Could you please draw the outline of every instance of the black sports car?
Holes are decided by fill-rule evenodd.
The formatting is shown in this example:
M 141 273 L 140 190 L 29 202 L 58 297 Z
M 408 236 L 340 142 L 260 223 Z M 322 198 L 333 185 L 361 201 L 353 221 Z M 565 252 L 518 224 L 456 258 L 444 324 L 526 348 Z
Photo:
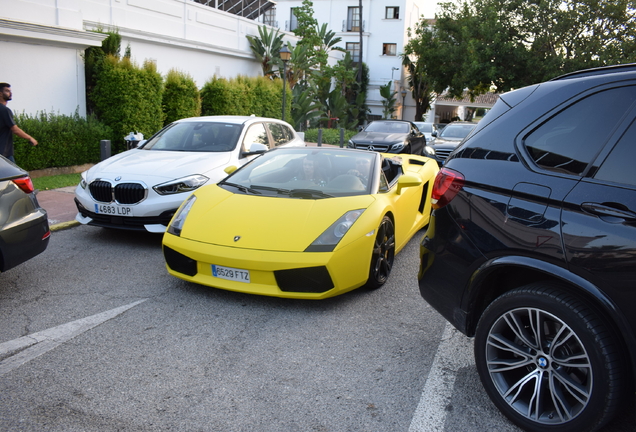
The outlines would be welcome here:
M 359 133 L 354 136 L 349 140 L 348 147 L 365 150 L 369 150 L 387 153 L 404 153 L 421 155 L 426 144 L 426 139 L 424 135 L 412 122 L 399 120 L 378 120 L 370 123 Z

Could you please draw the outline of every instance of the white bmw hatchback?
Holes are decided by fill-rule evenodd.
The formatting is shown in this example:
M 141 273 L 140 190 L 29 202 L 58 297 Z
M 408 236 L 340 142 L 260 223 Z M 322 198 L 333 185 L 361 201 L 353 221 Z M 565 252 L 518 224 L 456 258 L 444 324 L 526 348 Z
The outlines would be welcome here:
M 206 184 L 213 184 L 226 177 L 225 168 L 233 165 L 239 167 L 270 148 L 282 146 L 305 146 L 304 142 L 289 124 L 278 119 L 242 116 L 213 116 L 182 119 L 168 125 L 138 147 L 110 157 L 82 173 L 82 179 L 75 192 L 75 200 L 78 210 L 76 220 L 83 224 L 105 227 L 163 233 L 176 210 L 192 191 Z

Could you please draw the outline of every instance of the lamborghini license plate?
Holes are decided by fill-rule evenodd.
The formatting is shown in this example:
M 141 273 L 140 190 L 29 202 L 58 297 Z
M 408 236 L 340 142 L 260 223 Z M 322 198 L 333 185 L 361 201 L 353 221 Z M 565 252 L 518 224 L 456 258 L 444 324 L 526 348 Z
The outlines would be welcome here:
M 216 265 L 212 265 L 212 272 L 213 276 L 224 279 L 247 283 L 250 283 L 250 272 L 247 270 L 225 267 Z

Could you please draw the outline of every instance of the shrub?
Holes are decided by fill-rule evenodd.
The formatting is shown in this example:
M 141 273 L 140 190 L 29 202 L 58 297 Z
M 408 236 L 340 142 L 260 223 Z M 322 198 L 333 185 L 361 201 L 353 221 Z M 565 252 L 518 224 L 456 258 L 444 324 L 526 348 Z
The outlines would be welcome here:
M 171 123 L 176 120 L 184 118 L 201 116 L 201 99 L 200 94 L 195 82 L 191 76 L 187 74 L 173 69 L 168 72 L 165 83 L 162 99 L 162 109 L 164 116 L 164 125 Z
M 22 113 L 15 116 L 15 123 L 38 141 L 38 146 L 32 147 L 27 140 L 14 136 L 15 158 L 19 166 L 28 171 L 38 169 L 68 166 L 99 162 L 100 158 L 99 141 L 106 139 L 112 139 L 113 135 L 112 129 L 97 120 L 94 116 L 80 117 L 77 111 L 73 116 L 42 112 L 32 116 Z
M 282 84 L 280 80 L 272 80 L 266 77 L 250 77 L 240 76 L 234 79 L 228 80 L 224 78 L 214 77 L 206 83 L 201 90 L 202 104 L 202 115 L 253 115 L 275 118 L 281 118 L 282 112 Z M 287 114 L 286 119 L 291 119 L 291 92 L 288 87 L 286 108 Z
M 110 55 L 103 61 L 91 96 L 99 119 L 111 127 L 115 138 L 113 142 L 113 153 L 124 149 L 124 137 L 132 131 L 141 132 L 147 138 L 159 130 L 163 125 L 162 98 L 163 85 L 162 76 L 157 72 L 155 63 L 146 61 L 141 68 L 136 65 L 126 57 L 121 59 Z
M 233 114 L 230 110 L 231 91 L 229 82 L 224 78 L 219 78 L 215 76 L 210 81 L 206 82 L 201 90 L 202 106 L 202 115 L 206 116 L 228 114 Z
M 322 144 L 340 145 L 340 129 L 322 129 L 323 132 L 322 137 Z M 318 128 L 313 128 L 309 129 L 305 132 L 305 142 L 317 142 L 318 138 Z M 343 146 L 346 147 L 349 139 L 354 136 L 358 132 L 349 130 L 345 130 Z
M 281 92 L 282 87 L 278 88 L 272 80 L 266 77 L 261 76 L 251 80 L 253 86 L 252 93 L 253 97 L 252 102 L 252 113 L 259 116 L 274 118 L 281 118 Z

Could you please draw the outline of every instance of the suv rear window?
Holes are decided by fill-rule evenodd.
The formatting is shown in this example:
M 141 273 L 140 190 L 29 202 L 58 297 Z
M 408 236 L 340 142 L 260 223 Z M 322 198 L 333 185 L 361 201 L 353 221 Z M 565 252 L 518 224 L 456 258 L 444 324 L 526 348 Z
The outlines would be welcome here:
M 636 170 L 633 165 L 636 160 L 636 119 L 624 134 L 596 173 L 595 178 L 599 180 L 608 181 L 636 186 Z
M 524 140 L 524 144 L 530 156 L 538 166 L 548 170 L 575 175 L 580 175 L 603 147 L 613 130 L 636 99 L 636 86 L 627 86 L 608 90 L 593 94 L 569 106 L 548 120 L 528 135 Z

